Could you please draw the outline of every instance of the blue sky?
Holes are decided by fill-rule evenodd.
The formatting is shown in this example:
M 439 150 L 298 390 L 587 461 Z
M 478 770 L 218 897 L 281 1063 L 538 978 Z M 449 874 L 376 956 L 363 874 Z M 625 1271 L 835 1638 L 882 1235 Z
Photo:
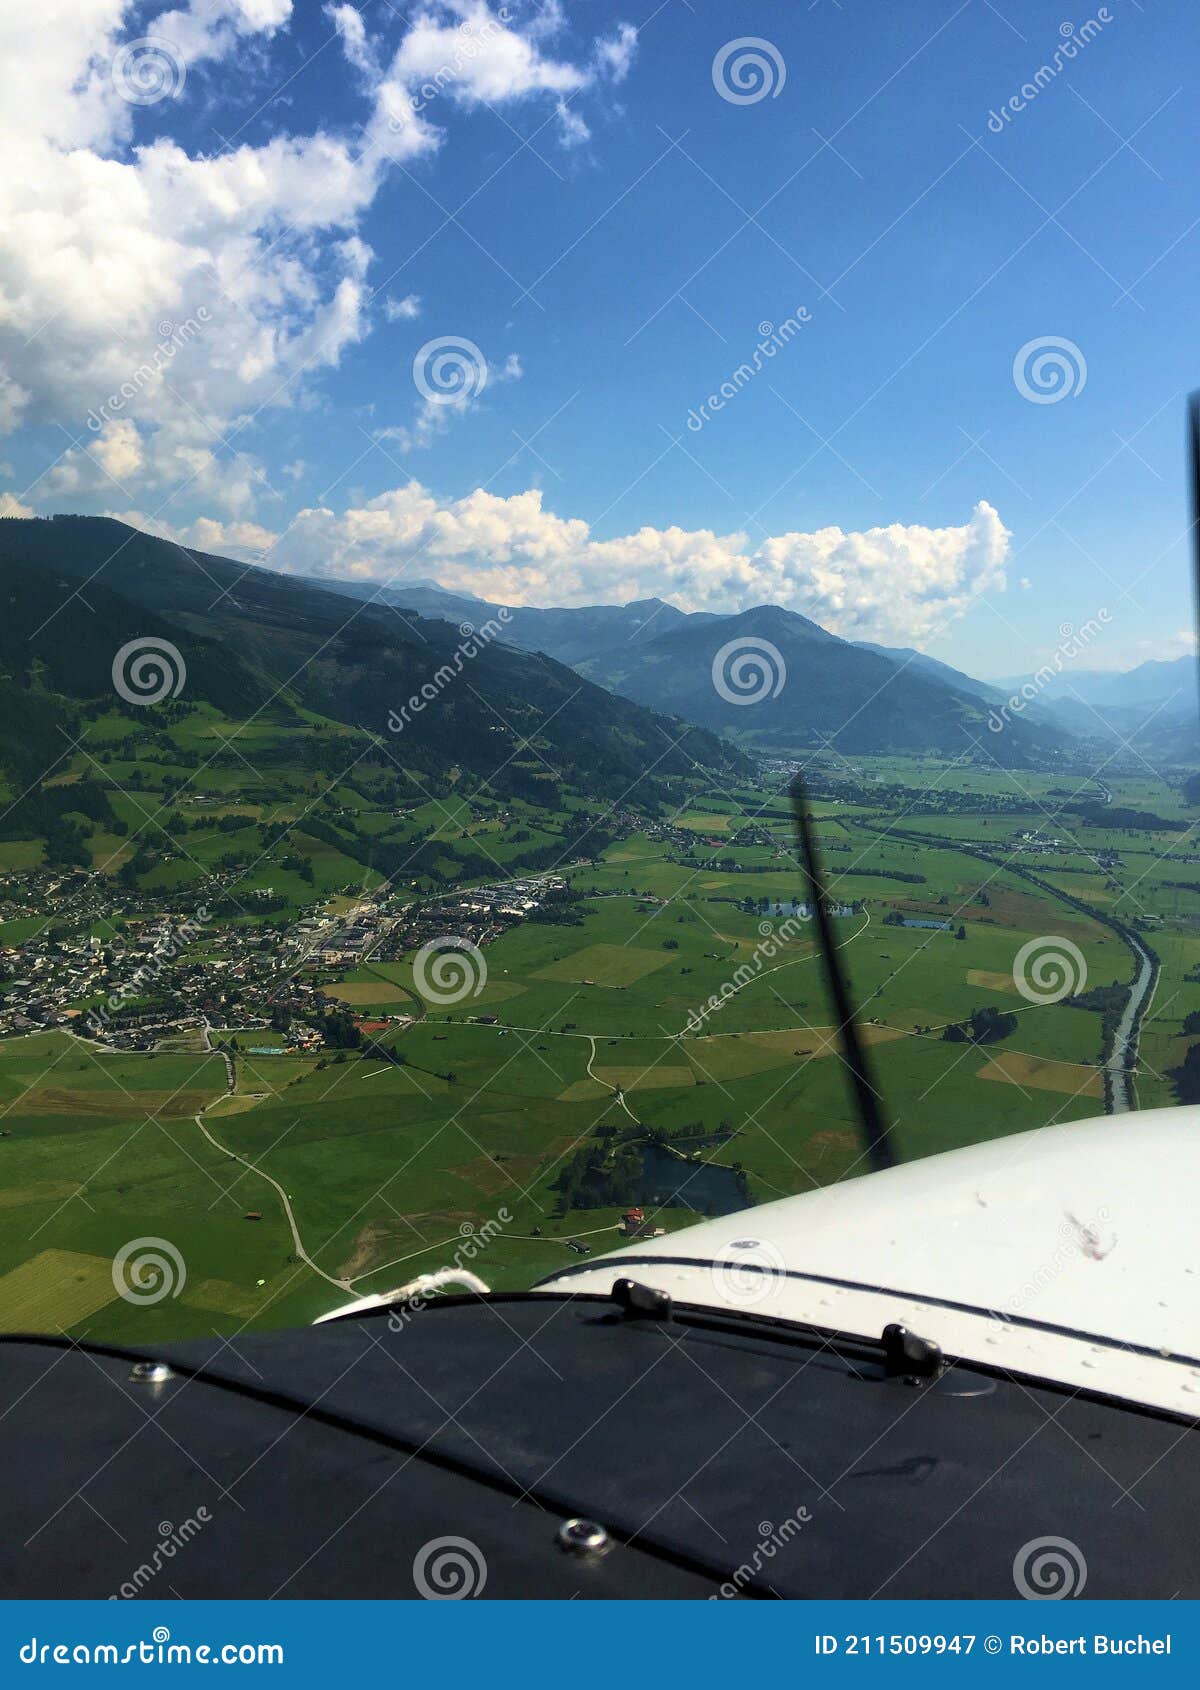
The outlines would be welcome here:
M 611 600 L 657 591 L 695 608 L 732 609 L 775 597 L 852 636 L 915 644 L 981 675 L 1014 674 L 1043 660 L 1071 628 L 1110 613 L 1087 662 L 1110 668 L 1191 649 L 1182 456 L 1183 395 L 1198 375 L 1192 278 L 1200 233 L 1194 150 L 1195 45 L 1185 0 L 1119 0 L 1058 10 L 1031 0 L 839 0 L 510 5 L 506 22 L 478 1 L 336 8 L 291 0 L 194 0 L 180 8 L 73 0 L 71 48 L 43 15 L 0 23 L 9 110 L 8 256 L 0 257 L 0 457 L 9 509 L 111 511 L 189 541 L 303 572 L 436 578 L 490 595 L 545 603 Z M 430 341 L 463 342 L 468 391 L 429 402 L 413 379 Z M 1020 391 L 1013 360 L 1042 340 L 1060 346 L 1065 397 L 1038 404 Z M 759 53 L 763 97 L 733 102 L 714 85 L 714 60 L 726 49 L 731 67 Z M 169 91 L 122 83 L 121 47 L 153 37 Z M 128 377 L 148 360 L 164 367 L 142 386 Z

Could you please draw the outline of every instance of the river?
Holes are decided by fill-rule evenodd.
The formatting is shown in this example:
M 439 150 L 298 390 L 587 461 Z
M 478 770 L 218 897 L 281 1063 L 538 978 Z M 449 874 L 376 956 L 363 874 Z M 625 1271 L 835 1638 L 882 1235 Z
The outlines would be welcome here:
M 1131 987 L 1128 1001 L 1115 1030 L 1112 1045 L 1105 1062 L 1105 1069 L 1108 1079 L 1109 1113 L 1130 1112 L 1135 1106 L 1129 1073 L 1136 1061 L 1140 1019 L 1154 980 L 1153 958 L 1133 933 L 1125 929 L 1122 936 L 1133 951 L 1138 963 L 1138 971 Z

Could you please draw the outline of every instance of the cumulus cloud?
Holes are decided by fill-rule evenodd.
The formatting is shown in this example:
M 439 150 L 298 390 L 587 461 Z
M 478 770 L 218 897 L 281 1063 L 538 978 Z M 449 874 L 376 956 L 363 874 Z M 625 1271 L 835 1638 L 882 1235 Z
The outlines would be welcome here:
M 455 107 L 539 97 L 555 102 L 602 79 L 597 64 L 571 65 L 480 0 L 423 0 L 395 46 L 395 13 L 377 25 L 347 3 L 328 7 L 366 113 L 345 132 L 280 133 L 260 144 L 238 143 L 208 157 L 163 134 L 173 103 L 191 100 L 198 73 L 225 63 L 244 73 L 292 23 L 293 0 L 197 0 L 156 11 L 139 0 L 43 0 L 34 25 L 26 8 L 0 7 L 0 371 L 0 433 L 53 422 L 76 441 L 38 486 L 38 496 L 86 495 L 132 479 L 138 492 L 187 488 L 241 515 L 269 488 L 243 437 L 252 419 L 303 398 L 303 390 L 371 331 L 370 248 L 358 231 L 390 168 L 436 152 Z M 155 102 L 154 140 L 139 139 L 146 119 L 128 49 L 143 35 L 156 41 L 167 89 Z M 415 295 L 396 303 L 402 317 L 416 311 Z
M 388 295 L 384 301 L 384 312 L 386 320 L 390 323 L 400 320 L 414 320 L 420 315 L 421 299 L 417 294 L 410 294 L 401 298 Z
M 324 507 L 302 509 L 285 532 L 253 547 L 273 567 L 308 575 L 386 581 L 433 575 L 445 586 L 508 604 L 574 605 L 663 596 L 685 609 L 729 613 L 770 602 L 806 615 L 845 637 L 921 646 L 982 593 L 1003 590 L 1010 535 L 993 506 L 981 500 L 962 526 L 942 528 L 897 524 L 851 533 L 836 527 L 772 536 L 751 549 L 744 533 L 645 527 L 616 539 L 594 540 L 586 522 L 547 511 L 538 489 L 504 497 L 478 489 L 458 501 L 440 502 L 416 479 L 340 513 Z M 236 550 L 228 530 L 208 548 Z

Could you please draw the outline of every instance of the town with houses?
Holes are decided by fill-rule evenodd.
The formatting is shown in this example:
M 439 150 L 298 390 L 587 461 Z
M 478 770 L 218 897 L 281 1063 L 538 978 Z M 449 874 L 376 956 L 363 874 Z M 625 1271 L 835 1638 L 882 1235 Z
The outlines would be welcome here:
M 223 880 L 215 876 L 206 892 L 177 893 L 169 906 L 161 893 L 117 889 L 109 878 L 91 871 L 36 868 L 0 875 L 0 923 L 9 931 L 29 927 L 28 937 L 0 948 L 0 1037 L 63 1026 L 113 1048 L 145 1051 L 189 1035 L 204 1041 L 224 1033 L 271 1029 L 272 1049 L 309 1049 L 326 1042 L 328 1017 L 346 1013 L 346 1006 L 325 990 L 370 961 L 386 963 L 409 958 L 423 944 L 450 935 L 483 949 L 512 926 L 538 915 L 552 894 L 564 894 L 565 875 L 543 873 L 418 896 L 408 888 L 337 900 L 341 910 L 315 908 L 277 926 L 223 896 Z M 811 919 L 811 905 L 797 896 L 787 904 L 753 896 L 754 873 L 732 854 L 747 847 L 770 847 L 772 860 L 794 860 L 794 845 L 777 824 L 746 822 L 735 834 L 708 835 L 669 819 L 650 822 L 633 812 L 615 812 L 606 824 L 617 836 L 640 833 L 667 846 L 669 861 L 746 873 L 747 896 L 735 901 L 765 916 Z M 1064 854 L 1077 847 L 1048 831 L 1017 829 L 1005 843 L 1012 856 Z M 830 906 L 834 917 L 853 917 L 864 908 L 859 900 L 838 900 Z M 1097 867 L 1107 872 L 1120 864 L 1118 851 L 1097 853 Z M 903 925 L 941 927 L 940 921 L 908 917 Z M 401 1026 L 412 1018 L 397 1014 L 391 1020 Z
M 114 905 L 102 897 L 111 884 L 85 871 L 65 875 L 37 870 L 0 877 L 0 920 L 6 924 L 36 921 L 36 929 L 24 943 L 0 949 L 0 1035 L 65 1027 L 113 1048 L 144 1051 L 191 1034 L 211 1035 L 271 1028 L 276 1047 L 306 1049 L 325 1043 L 324 1023 L 330 1014 L 345 1012 L 345 1006 L 323 989 L 368 961 L 392 962 L 449 933 L 483 949 L 513 925 L 532 916 L 565 882 L 561 875 L 546 874 L 448 892 L 423 900 L 365 897 L 341 914 L 311 913 L 280 929 L 212 914 L 199 899 L 160 909 L 137 893 Z M 391 1017 L 401 1026 L 412 1017 Z

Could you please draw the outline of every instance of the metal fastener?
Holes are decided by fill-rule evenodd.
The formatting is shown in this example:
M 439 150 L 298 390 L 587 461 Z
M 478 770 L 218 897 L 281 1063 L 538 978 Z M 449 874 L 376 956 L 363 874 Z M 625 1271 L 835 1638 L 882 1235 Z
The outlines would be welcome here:
M 570 1518 L 560 1526 L 557 1535 L 558 1545 L 563 1551 L 582 1558 L 596 1558 L 611 1548 L 611 1539 L 606 1529 L 597 1522 L 583 1518 Z
M 171 1367 L 162 1361 L 135 1362 L 129 1376 L 131 1382 L 158 1384 L 174 1379 L 175 1375 Z

